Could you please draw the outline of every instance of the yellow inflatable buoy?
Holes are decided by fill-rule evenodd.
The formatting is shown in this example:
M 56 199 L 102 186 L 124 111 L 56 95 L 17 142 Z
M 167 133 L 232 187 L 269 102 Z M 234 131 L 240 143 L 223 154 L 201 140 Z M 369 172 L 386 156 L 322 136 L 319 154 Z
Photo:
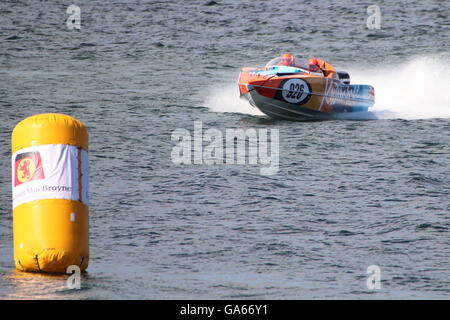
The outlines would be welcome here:
M 69 116 L 61 114 L 39 114 L 25 119 L 17 124 L 12 133 L 12 161 L 14 257 L 16 268 L 23 271 L 66 273 L 68 266 L 77 265 L 82 271 L 88 267 L 89 252 L 88 161 L 88 133 L 83 123 Z

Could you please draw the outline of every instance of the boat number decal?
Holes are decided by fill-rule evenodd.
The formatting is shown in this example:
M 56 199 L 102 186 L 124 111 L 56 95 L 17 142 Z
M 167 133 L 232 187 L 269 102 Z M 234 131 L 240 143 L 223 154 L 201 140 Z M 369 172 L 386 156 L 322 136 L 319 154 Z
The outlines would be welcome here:
M 290 79 L 283 83 L 282 93 L 282 97 L 286 102 L 298 104 L 304 102 L 309 97 L 310 91 L 309 86 L 307 82 L 301 79 Z

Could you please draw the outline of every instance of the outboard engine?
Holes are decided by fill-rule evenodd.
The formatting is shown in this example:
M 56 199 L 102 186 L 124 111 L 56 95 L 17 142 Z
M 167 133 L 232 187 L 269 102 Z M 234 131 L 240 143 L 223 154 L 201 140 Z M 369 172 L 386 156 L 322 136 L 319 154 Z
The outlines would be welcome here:
M 346 85 L 349 85 L 350 83 L 350 77 L 349 73 L 348 73 L 344 71 L 337 71 L 338 77 L 341 82 Z

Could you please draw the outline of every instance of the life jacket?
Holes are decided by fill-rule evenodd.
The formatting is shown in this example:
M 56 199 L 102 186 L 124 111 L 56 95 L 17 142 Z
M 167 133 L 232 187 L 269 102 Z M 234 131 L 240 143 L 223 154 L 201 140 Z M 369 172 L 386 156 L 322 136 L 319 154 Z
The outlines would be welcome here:
M 334 67 L 324 60 L 318 59 L 317 59 L 319 67 L 320 67 L 326 77 L 330 78 L 334 78 L 337 77 L 337 73 Z

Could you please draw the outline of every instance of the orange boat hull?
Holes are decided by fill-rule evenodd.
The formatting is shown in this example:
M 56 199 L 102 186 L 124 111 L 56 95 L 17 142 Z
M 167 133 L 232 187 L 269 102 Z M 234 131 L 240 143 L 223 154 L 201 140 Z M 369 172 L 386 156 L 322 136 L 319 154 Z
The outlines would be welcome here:
M 367 113 L 369 107 L 374 104 L 374 88 L 367 85 L 348 85 L 335 78 L 329 78 L 318 74 L 284 73 L 275 73 L 270 71 L 246 67 L 241 70 L 238 84 L 241 97 L 246 98 L 254 106 L 258 108 L 264 113 L 274 118 L 279 118 L 291 120 L 304 120 L 349 118 L 349 113 L 353 113 L 351 117 L 360 117 L 362 113 Z

